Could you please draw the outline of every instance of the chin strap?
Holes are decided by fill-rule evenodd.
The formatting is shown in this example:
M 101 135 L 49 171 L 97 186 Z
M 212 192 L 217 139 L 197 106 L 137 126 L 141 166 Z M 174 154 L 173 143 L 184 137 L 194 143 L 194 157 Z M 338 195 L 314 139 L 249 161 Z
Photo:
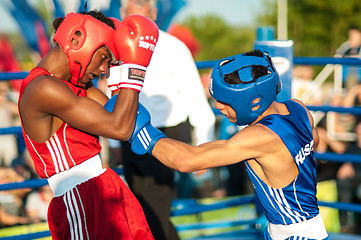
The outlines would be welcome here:
M 83 87 L 81 86 L 83 85 L 79 84 L 80 78 L 81 68 L 82 70 L 81 64 L 79 62 L 75 62 L 73 70 L 71 71 L 72 75 L 72 77 L 70 81 L 70 83 L 71 83 L 76 86 L 79 87 Z

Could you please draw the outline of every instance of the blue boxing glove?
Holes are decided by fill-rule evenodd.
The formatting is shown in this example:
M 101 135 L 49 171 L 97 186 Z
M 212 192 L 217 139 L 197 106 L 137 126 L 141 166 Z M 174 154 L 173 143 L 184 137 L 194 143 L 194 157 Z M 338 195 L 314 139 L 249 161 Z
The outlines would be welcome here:
M 147 153 L 147 152 L 151 154 L 155 144 L 159 139 L 167 137 L 166 135 L 156 128 L 150 124 L 150 115 L 147 109 L 143 105 L 139 103 L 138 113 L 133 132 L 130 140 L 129 141 L 131 144 L 131 148 L 133 152 L 139 155 L 143 155 Z M 104 106 L 107 111 L 112 112 L 118 95 L 118 93 L 110 98 Z
M 152 154 L 152 151 L 156 142 L 162 138 L 166 138 L 165 134 L 150 124 L 150 115 L 147 109 L 143 105 L 139 103 L 138 113 L 137 118 L 135 123 L 135 127 L 130 140 L 129 141 L 131 144 L 131 148 L 133 152 L 139 155 L 143 155 L 147 153 Z

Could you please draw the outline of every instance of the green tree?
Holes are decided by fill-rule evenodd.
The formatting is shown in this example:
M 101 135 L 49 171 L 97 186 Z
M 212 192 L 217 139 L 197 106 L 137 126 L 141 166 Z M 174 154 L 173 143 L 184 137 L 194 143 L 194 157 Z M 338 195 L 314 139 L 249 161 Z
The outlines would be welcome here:
M 357 26 L 361 28 L 361 17 L 360 13 L 361 7 L 359 0 L 350 0 L 344 1 L 338 0 L 334 1 L 328 0 L 288 0 L 287 16 L 288 18 L 288 38 L 294 40 L 294 52 L 295 56 L 333 56 L 336 50 L 343 42 L 347 40 L 347 31 L 350 26 Z M 277 29 L 277 0 L 264 0 L 263 4 L 267 5 L 267 12 L 259 15 L 257 19 L 259 25 L 272 25 Z
M 255 37 L 254 29 L 252 27 L 244 28 L 238 28 L 230 26 L 220 17 L 212 15 L 207 15 L 198 17 L 193 16 L 186 19 L 182 24 L 187 25 L 201 44 L 201 51 L 196 57 L 196 61 L 210 60 L 214 60 L 248 51 L 252 50 Z

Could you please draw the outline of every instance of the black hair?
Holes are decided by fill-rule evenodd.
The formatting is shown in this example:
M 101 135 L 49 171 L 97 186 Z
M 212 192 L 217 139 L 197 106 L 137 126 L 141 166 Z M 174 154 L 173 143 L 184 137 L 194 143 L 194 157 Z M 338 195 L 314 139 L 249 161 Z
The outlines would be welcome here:
M 252 73 L 253 80 L 250 82 L 253 82 L 260 77 L 268 74 L 268 71 L 266 67 L 258 65 L 253 65 L 255 66 L 252 66 Z M 239 77 L 238 70 L 228 74 L 226 74 L 224 78 L 227 83 L 231 84 L 235 84 L 244 83 Z M 263 53 L 259 50 L 256 49 L 256 50 L 251 51 L 244 54 L 246 56 L 250 56 L 263 57 Z M 224 65 L 229 63 L 232 61 L 227 61 L 229 62 L 224 63 Z
M 109 18 L 105 16 L 103 12 L 96 10 L 92 10 L 88 12 L 80 12 L 80 14 L 89 15 L 102 22 L 106 24 L 114 29 L 115 29 L 115 25 L 112 19 Z M 55 30 L 56 31 L 61 23 L 64 19 L 65 18 L 56 18 L 53 22 L 53 26 Z
M 359 32 L 361 32 L 361 29 L 356 25 L 351 25 L 350 27 L 349 25 L 348 31 L 355 30 Z

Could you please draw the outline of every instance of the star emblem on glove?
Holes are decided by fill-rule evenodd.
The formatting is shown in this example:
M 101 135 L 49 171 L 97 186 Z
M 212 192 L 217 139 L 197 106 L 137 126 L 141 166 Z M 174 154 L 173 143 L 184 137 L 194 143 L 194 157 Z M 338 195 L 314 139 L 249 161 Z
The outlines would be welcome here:
M 157 41 L 157 39 L 153 36 L 145 35 L 147 36 L 140 36 L 139 39 L 139 47 L 141 47 L 148 50 L 154 51 L 155 45 L 155 44 Z

